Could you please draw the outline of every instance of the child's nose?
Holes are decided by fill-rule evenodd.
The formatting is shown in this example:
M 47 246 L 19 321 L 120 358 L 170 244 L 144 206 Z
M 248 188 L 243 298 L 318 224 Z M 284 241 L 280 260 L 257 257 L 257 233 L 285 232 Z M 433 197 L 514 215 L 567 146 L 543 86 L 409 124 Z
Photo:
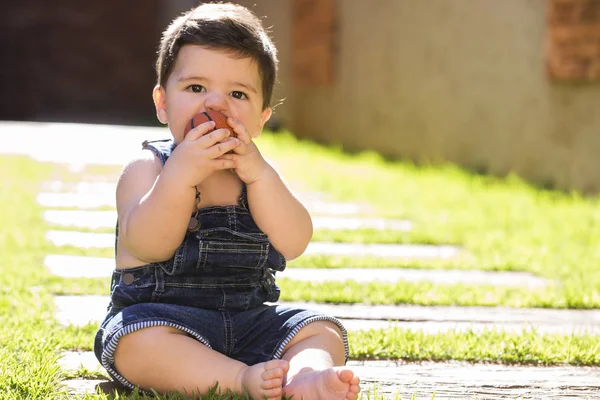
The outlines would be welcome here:
M 220 93 L 213 92 L 208 95 L 205 99 L 205 108 L 208 110 L 212 110 L 220 112 L 225 112 L 227 104 L 226 103 L 226 96 Z

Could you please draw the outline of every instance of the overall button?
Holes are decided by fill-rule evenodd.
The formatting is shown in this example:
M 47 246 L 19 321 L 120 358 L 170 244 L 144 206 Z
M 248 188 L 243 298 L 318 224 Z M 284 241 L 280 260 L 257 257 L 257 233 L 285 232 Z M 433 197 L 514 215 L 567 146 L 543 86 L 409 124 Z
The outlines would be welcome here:
M 131 285 L 134 281 L 135 280 L 134 275 L 130 273 L 125 273 L 122 278 L 122 282 L 126 285 Z

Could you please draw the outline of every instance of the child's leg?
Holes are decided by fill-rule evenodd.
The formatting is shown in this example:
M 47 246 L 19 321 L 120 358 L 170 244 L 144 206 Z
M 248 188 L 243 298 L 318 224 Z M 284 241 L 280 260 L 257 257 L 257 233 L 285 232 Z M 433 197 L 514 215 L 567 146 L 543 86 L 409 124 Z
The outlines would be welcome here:
M 345 361 L 345 350 L 341 332 L 336 325 L 328 321 L 317 321 L 309 324 L 303 328 L 299 332 L 288 345 L 285 350 L 282 359 L 289 361 L 289 370 L 283 391 L 288 396 L 294 395 L 294 400 L 308 399 L 333 400 L 356 400 L 360 390 L 359 379 L 350 368 L 344 367 Z
M 236 393 L 242 393 L 245 388 L 255 399 L 280 399 L 282 394 L 282 383 L 289 366 L 288 362 L 283 360 L 275 360 L 250 366 L 230 358 L 209 348 L 177 329 L 164 326 L 158 326 L 139 330 L 124 336 L 120 339 L 115 352 L 115 365 L 119 373 L 132 383 L 144 389 L 153 389 L 160 393 L 178 391 L 191 395 L 204 394 L 218 382 L 220 390 L 224 393 L 229 389 Z

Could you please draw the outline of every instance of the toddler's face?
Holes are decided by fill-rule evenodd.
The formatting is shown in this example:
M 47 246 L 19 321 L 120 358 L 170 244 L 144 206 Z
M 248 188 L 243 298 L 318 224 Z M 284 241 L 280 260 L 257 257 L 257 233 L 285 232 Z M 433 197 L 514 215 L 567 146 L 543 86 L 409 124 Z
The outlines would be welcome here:
M 251 58 L 238 58 L 220 50 L 213 50 L 195 45 L 185 45 L 180 50 L 165 88 L 158 87 L 153 91 L 158 118 L 168 123 L 176 143 L 182 142 L 186 123 L 197 113 L 211 109 L 240 120 L 245 126 L 252 138 L 258 138 L 264 124 L 271 115 L 271 109 L 262 110 L 262 85 L 257 65 Z

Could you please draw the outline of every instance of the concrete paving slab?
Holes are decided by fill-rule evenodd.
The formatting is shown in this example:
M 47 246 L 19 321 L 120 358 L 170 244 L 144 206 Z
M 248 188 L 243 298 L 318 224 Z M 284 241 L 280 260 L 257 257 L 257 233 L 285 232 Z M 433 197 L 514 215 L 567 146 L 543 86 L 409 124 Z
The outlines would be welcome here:
M 377 382 L 378 392 L 392 400 L 398 392 L 401 399 L 410 399 L 415 392 L 418 399 L 431 399 L 435 392 L 435 400 L 458 399 L 475 399 L 479 400 L 506 399 L 545 399 L 549 400 L 580 399 L 600 399 L 600 368 L 590 367 L 555 366 L 549 367 L 513 366 L 490 364 L 474 364 L 457 362 L 447 363 L 406 363 L 390 361 L 350 361 L 349 363 L 364 382 Z
M 311 242 L 304 253 L 306 255 L 352 256 L 359 257 L 369 256 L 389 258 L 410 259 L 450 259 L 458 256 L 460 252 L 459 248 L 447 245 L 438 245 L 396 244 L 370 244 L 348 243 L 318 242 Z
M 363 283 L 372 282 L 397 282 L 401 281 L 414 282 L 421 282 L 425 281 L 442 284 L 487 284 L 499 286 L 522 286 L 536 288 L 547 286 L 550 282 L 547 280 L 526 272 L 502 272 L 467 270 L 451 270 L 372 268 L 346 268 L 334 269 L 312 268 L 288 268 L 282 272 L 277 272 L 277 277 L 300 281 L 323 282 L 330 282 L 352 280 Z M 47 255 L 44 260 L 44 264 L 54 275 L 71 278 L 84 277 L 94 278 L 101 277 L 110 277 L 115 266 L 114 258 L 106 258 L 63 255 Z
M 79 228 L 96 229 L 105 228 L 115 229 L 117 218 L 117 211 L 96 211 L 74 210 L 47 210 L 43 212 L 43 217 L 46 222 L 53 225 L 58 226 L 74 228 Z
M 584 310 L 533 308 L 488 307 L 478 306 L 463 307 L 457 306 L 429 306 L 407 305 L 377 305 L 373 306 L 364 304 L 325 304 L 305 302 L 279 302 L 279 304 L 285 304 L 297 307 L 315 309 L 324 313 L 347 319 L 393 320 L 419 322 L 476 322 L 498 324 L 511 323 L 541 325 L 551 325 L 586 328 L 591 327 L 600 327 L 600 310 Z
M 43 214 L 45 221 L 58 226 L 95 229 L 102 228 L 114 228 L 117 217 L 116 211 L 99 211 L 77 210 L 46 210 Z M 329 217 L 321 216 L 314 216 L 312 219 L 314 229 L 327 229 L 336 230 L 345 229 L 349 230 L 366 229 L 376 229 L 381 230 L 386 229 L 403 231 L 406 232 L 411 230 L 413 224 L 409 221 L 401 220 L 389 220 L 378 218 Z
M 0 133 L 7 136 L 4 144 L 0 149 L 1 154 L 16 154 L 29 156 L 39 161 L 72 164 L 123 165 L 130 159 L 131 155 L 140 149 L 143 140 L 148 140 L 168 138 L 170 134 L 166 128 L 92 124 L 19 122 L 0 121 Z M 113 144 L 119 142 L 119 147 Z
M 65 296 L 55 296 L 54 301 L 56 310 L 55 314 L 58 322 L 66 326 L 70 325 L 79 326 L 84 326 L 88 324 L 100 324 L 106 315 L 107 308 L 110 302 L 109 296 L 92 295 L 76 296 L 67 295 Z
M 41 192 L 36 197 L 36 201 L 42 206 L 48 208 L 64 208 L 89 209 L 106 208 L 104 207 L 116 208 L 116 204 L 115 191 L 109 192 L 92 193 L 84 192 Z M 316 216 L 319 215 L 340 216 L 349 215 L 354 216 L 373 212 L 368 205 L 355 203 L 334 202 L 317 200 L 304 200 L 300 198 L 304 205 L 311 214 Z M 407 224 L 400 222 L 402 229 L 406 229 Z M 383 224 L 390 224 L 384 221 Z M 382 222 L 377 222 L 377 224 L 382 224 Z
M 112 208 L 116 208 L 116 198 L 114 192 L 104 192 L 93 194 L 82 192 L 84 193 L 65 193 L 41 192 L 36 197 L 36 202 L 43 207 L 50 208 L 68 208 L 83 209 Z
M 40 204 L 49 207 L 87 208 L 108 207 L 114 207 L 114 194 L 116 190 L 116 177 L 113 182 L 77 182 L 47 181 L 42 183 L 41 188 L 44 194 L 38 197 Z M 296 190 L 294 182 L 288 182 L 295 195 L 309 210 L 313 215 L 329 215 L 336 216 L 370 214 L 373 210 L 368 204 L 360 203 L 337 202 L 328 200 L 325 193 L 306 192 Z M 401 225 L 396 229 L 409 229 L 410 223 L 405 221 L 391 222 L 384 220 L 383 225 L 393 230 L 398 223 Z M 87 199 L 92 195 L 100 195 L 105 196 L 112 195 L 99 206 L 89 207 L 97 203 L 92 199 Z M 50 196 L 54 193 L 62 196 Z M 381 221 L 376 224 L 382 225 Z
M 394 306 L 341 305 L 308 303 L 291 303 L 281 302 L 278 304 L 287 304 L 319 311 L 339 318 L 349 331 L 359 330 L 384 329 L 395 327 L 433 334 L 452 330 L 461 331 L 471 330 L 478 332 L 494 329 L 517 333 L 534 328 L 541 333 L 582 334 L 600 334 L 600 311 L 592 310 L 513 309 L 497 307 L 431 307 L 406 305 Z M 61 324 L 81 326 L 91 323 L 99 324 L 105 316 L 109 300 L 109 296 L 55 296 L 56 318 Z
M 93 352 L 89 351 L 67 351 L 62 353 L 62 354 L 58 361 L 58 365 L 65 371 L 77 371 L 80 367 L 92 372 L 105 372 L 103 368 L 98 361 Z
M 97 387 L 99 388 L 108 381 L 104 379 L 70 379 L 62 382 L 64 389 L 69 392 L 69 394 L 73 399 L 78 398 L 87 394 L 104 393 L 101 391 L 97 391 Z
M 517 334 L 533 331 L 535 328 L 539 333 L 548 334 L 570 334 L 599 333 L 600 329 L 596 327 L 582 328 L 574 328 L 557 325 L 535 325 L 526 322 L 522 323 L 515 323 L 507 322 L 501 323 L 479 322 L 475 321 L 471 322 L 441 321 L 394 321 L 366 319 L 345 319 L 340 317 L 338 318 L 349 332 L 398 329 L 419 332 L 423 332 L 431 335 L 449 332 L 467 332 L 482 333 L 493 330 Z
M 86 249 L 93 248 L 114 248 L 115 242 L 115 237 L 113 233 L 89 233 L 73 231 L 56 231 L 52 230 L 46 232 L 46 240 L 47 240 L 56 246 L 73 246 Z
M 69 181 L 55 180 L 45 181 L 41 182 L 40 187 L 41 191 L 46 192 L 64 193 L 69 192 L 76 192 L 97 193 L 108 192 L 115 193 L 117 185 L 118 175 L 108 177 L 100 175 L 99 176 L 91 175 L 86 180 L 77 182 Z M 328 197 L 327 193 L 317 192 L 313 192 L 299 191 L 295 190 L 294 192 L 296 196 L 307 200 L 326 201 Z
M 314 229 L 328 229 L 337 230 L 342 229 L 351 230 L 366 229 L 389 230 L 393 230 L 407 232 L 411 230 L 413 225 L 411 221 L 396 219 L 370 218 L 361 218 L 325 216 L 313 216 L 312 219 Z
M 353 256 L 369 256 L 404 259 L 448 259 L 458 256 L 460 250 L 453 246 L 446 246 L 402 244 L 370 244 L 348 243 L 318 242 L 310 242 L 304 254 L 309 255 L 330 255 Z M 46 239 L 57 246 L 65 246 L 69 245 L 84 248 L 114 248 L 114 233 L 97 233 L 49 230 L 46 234 Z
M 40 188 L 41 192 L 60 193 L 104 194 L 108 193 L 115 194 L 117 185 L 116 182 L 119 176 L 114 176 L 109 180 L 102 180 L 70 181 L 63 181 L 59 180 L 49 181 L 45 181 L 40 184 Z M 100 178 L 109 178 L 107 177 L 97 176 Z
M 467 270 L 448 270 L 389 268 L 346 268 L 334 269 L 312 268 L 288 268 L 282 272 L 277 272 L 278 278 L 285 278 L 297 281 L 314 282 L 328 282 L 352 280 L 360 283 L 377 282 L 393 283 L 402 281 L 411 282 L 430 282 L 440 284 L 468 284 L 475 285 L 486 284 L 498 286 L 505 286 L 537 288 L 548 286 L 549 281 L 529 273 L 519 272 L 502 272 Z
M 375 390 L 387 399 L 394 399 L 398 393 L 400 399 L 410 399 L 413 394 L 417 394 L 417 398 L 430 399 L 435 392 L 435 399 L 560 399 L 581 398 L 596 399 L 600 390 L 600 368 L 594 367 L 551 366 L 549 367 L 513 366 L 493 364 L 473 364 L 461 362 L 437 363 L 430 362 L 416 363 L 389 360 L 373 361 L 350 360 L 348 364 L 361 379 L 363 399 Z M 92 352 L 83 353 L 66 353 L 61 360 L 61 364 L 65 370 L 76 370 L 80 364 L 90 371 L 102 370 Z M 94 393 L 98 384 L 105 383 L 104 387 L 114 389 L 115 385 L 110 385 L 107 380 L 83 380 L 79 379 L 64 382 L 75 394 Z
M 47 255 L 44 259 L 44 266 L 54 275 L 66 278 L 108 278 L 112 276 L 112 273 L 115 268 L 115 262 L 113 258 L 108 258 L 62 255 Z

